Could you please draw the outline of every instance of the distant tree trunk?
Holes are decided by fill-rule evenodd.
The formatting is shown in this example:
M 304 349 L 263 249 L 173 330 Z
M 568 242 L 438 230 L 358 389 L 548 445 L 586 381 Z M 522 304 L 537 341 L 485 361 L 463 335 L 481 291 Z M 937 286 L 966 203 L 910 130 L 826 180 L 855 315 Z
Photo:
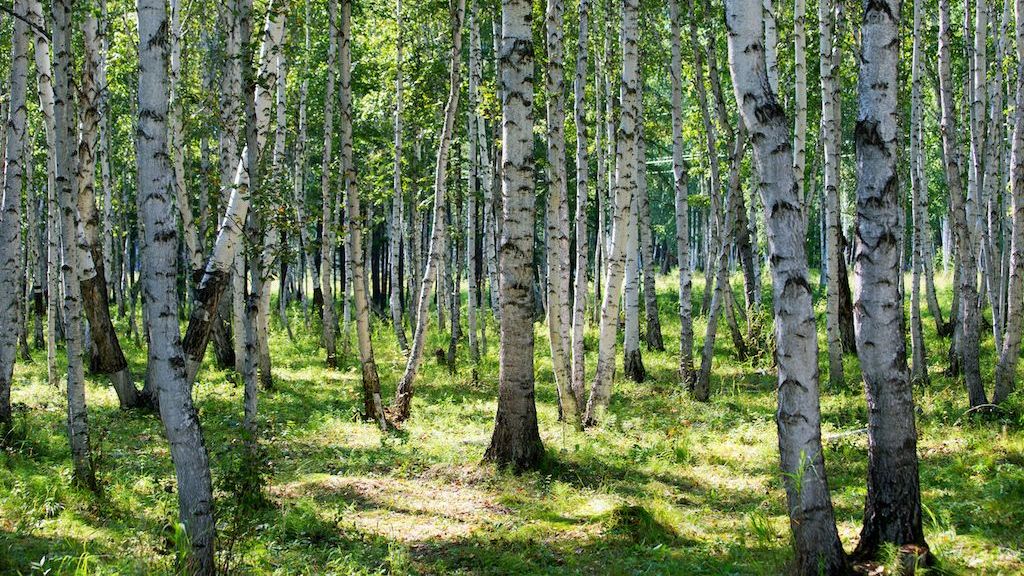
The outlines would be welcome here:
M 533 257 L 535 213 L 533 139 L 533 48 L 531 24 L 532 3 L 528 0 L 502 0 L 502 31 L 499 80 L 502 103 L 502 185 L 503 219 L 500 260 L 501 303 L 498 404 L 493 435 L 483 459 L 518 470 L 536 467 L 543 459 L 544 449 L 539 433 L 534 394 L 534 289 Z
M 329 0 L 329 34 L 326 79 L 324 102 L 324 129 L 323 152 L 321 167 L 321 211 L 320 264 L 320 287 L 323 299 L 322 334 L 322 343 L 325 349 L 327 367 L 337 367 L 336 328 L 336 319 L 332 280 L 333 260 L 336 234 L 335 236 L 333 209 L 334 205 L 331 186 L 331 168 L 333 139 L 334 135 L 335 73 L 338 45 L 337 33 L 338 27 L 338 0 Z
M 77 196 L 77 185 L 72 167 L 75 161 L 76 124 L 73 120 L 73 100 L 71 74 L 73 63 L 71 48 L 72 31 L 71 26 L 72 0 L 57 0 L 52 3 L 54 70 L 54 113 L 57 155 L 56 187 L 60 205 L 62 229 L 62 266 L 64 329 L 68 362 L 67 373 L 68 425 L 75 482 L 92 490 L 97 489 L 91 454 L 85 393 L 85 380 L 83 360 L 83 340 L 81 319 L 82 307 L 79 279 L 79 254 L 76 240 L 77 220 L 74 200 Z
M 924 183 L 925 172 L 923 143 L 921 81 L 922 19 L 922 0 L 913 0 L 913 36 L 910 135 L 910 166 L 912 218 L 912 259 L 911 314 L 912 366 L 911 382 L 923 385 L 928 384 L 928 373 L 921 315 L 920 289 L 921 277 L 924 267 L 923 260 L 926 256 L 924 249 L 924 238 L 927 233 L 927 189 Z M 830 337 L 830 355 L 832 342 Z
M 859 289 L 854 311 L 858 352 L 868 406 L 868 486 L 863 527 L 855 554 L 874 558 L 882 543 L 918 547 L 910 553 L 925 557 L 929 556 L 921 525 L 921 510 L 913 394 L 907 367 L 904 318 L 899 280 L 903 232 L 901 228 L 903 206 L 897 164 L 899 137 L 897 100 L 900 8 L 898 0 L 885 0 L 881 3 L 866 4 L 861 31 L 862 51 L 858 87 L 859 112 L 855 135 L 857 155 L 857 222 L 855 254 L 855 276 Z
M 2 206 L 0 210 L 0 324 L 0 435 L 5 435 L 13 423 L 10 398 L 18 335 L 18 312 L 20 304 L 17 296 L 23 289 L 23 273 L 20 240 L 21 223 L 20 212 L 26 165 L 25 150 L 26 110 L 26 99 L 28 68 L 28 49 L 27 26 L 25 22 L 27 0 L 16 0 L 10 73 L 9 116 L 6 120 L 6 150 Z
M 585 91 L 588 62 L 588 42 L 591 0 L 580 0 L 578 6 L 578 29 L 574 81 L 574 122 L 576 130 L 576 187 L 575 230 L 576 250 L 571 339 L 571 386 L 577 414 L 584 410 L 585 364 L 584 334 L 586 322 L 586 304 L 588 293 L 588 266 L 589 246 L 588 221 L 588 164 Z M 600 183 L 596 187 L 600 195 Z M 600 150 L 600 141 L 596 146 Z M 595 121 L 600 125 L 600 118 Z
M 793 8 L 794 12 L 793 38 L 794 46 L 794 109 L 795 115 L 793 145 L 793 166 L 794 178 L 798 196 L 804 207 L 805 218 L 808 211 L 805 189 L 807 122 L 807 75 L 805 22 L 806 4 L 805 0 L 794 0 Z
M 422 358 L 426 329 L 429 319 L 429 305 L 431 291 L 438 272 L 440 261 L 444 256 L 445 223 L 448 160 L 458 105 L 460 89 L 461 37 L 465 0 L 452 0 L 449 5 L 451 20 L 450 24 L 452 40 L 450 56 L 450 71 L 449 94 L 445 109 L 444 125 L 440 136 L 435 170 L 434 191 L 433 226 L 430 238 L 426 264 L 420 284 L 416 310 L 416 325 L 411 348 L 404 373 L 397 387 L 392 412 L 393 418 L 400 422 L 409 417 L 414 383 Z
M 394 117 L 394 186 L 389 235 L 390 265 L 389 269 L 390 279 L 389 305 L 391 313 L 393 326 L 400 349 L 404 352 L 408 352 L 409 346 L 406 337 L 402 316 L 401 295 L 400 262 L 402 235 L 404 229 L 403 216 L 402 159 L 402 93 L 403 65 L 402 50 L 403 46 L 402 9 L 401 0 L 396 0 L 395 12 L 397 29 L 396 48 L 395 106 Z M 475 134 L 471 134 L 469 138 L 475 138 Z
M 619 301 L 626 261 L 627 239 L 632 200 L 636 194 L 638 162 L 637 137 L 641 92 L 638 47 L 638 0 L 624 0 L 621 33 L 622 37 L 621 114 L 616 140 L 615 201 L 613 216 L 612 244 L 607 259 L 607 273 L 600 325 L 598 359 L 594 378 L 583 421 L 585 427 L 597 424 L 601 412 L 609 403 L 615 364 L 615 353 L 619 314 Z
M 843 358 L 844 350 L 840 326 L 840 270 L 843 266 L 842 259 L 839 201 L 839 168 L 841 137 L 840 132 L 840 122 L 837 116 L 838 84 L 836 75 L 838 71 L 839 49 L 835 42 L 837 14 L 835 13 L 833 0 L 820 0 L 818 12 L 819 22 L 819 67 L 822 98 L 821 123 L 821 134 L 823 157 L 824 217 L 826 221 L 827 294 L 826 299 L 826 327 L 828 351 L 829 381 L 830 388 L 837 389 L 844 383 Z
M 548 0 L 545 19 L 547 60 L 545 71 L 547 130 L 547 162 L 548 191 L 545 218 L 546 223 L 547 303 L 549 336 L 553 370 L 562 418 L 569 422 L 578 420 L 574 396 L 571 389 L 570 332 L 571 327 L 569 273 L 569 235 L 565 148 L 564 73 L 563 17 L 564 7 L 562 0 Z
M 1009 279 L 1007 294 L 1007 327 L 995 372 L 995 387 L 993 403 L 1002 404 L 1014 390 L 1024 314 L 1024 110 L 1017 108 L 1014 114 L 1011 160 L 1011 235 Z M 1015 28 L 1017 61 L 1016 78 L 1016 102 L 1024 101 L 1024 0 L 1014 0 L 1016 20 Z
M 948 185 L 959 269 L 959 288 L 958 330 L 959 344 L 957 348 L 971 407 L 976 407 L 988 403 L 980 377 L 979 322 L 977 311 L 976 258 L 969 229 L 968 215 L 964 204 L 962 183 L 960 175 L 960 152 L 954 125 L 953 87 L 951 83 L 949 0 L 940 0 L 939 61 L 938 70 L 942 111 L 941 127 L 946 176 Z
M 741 116 L 751 136 L 756 167 L 760 175 L 760 190 L 769 242 L 777 350 L 779 405 L 777 415 L 780 453 L 796 556 L 793 573 L 805 575 L 845 574 L 849 567 L 837 532 L 829 491 L 820 437 L 820 410 L 818 396 L 817 338 L 805 250 L 806 224 L 793 184 L 792 153 L 789 137 L 789 122 L 772 89 L 761 44 L 762 15 L 746 2 L 727 0 L 725 7 L 730 61 L 735 95 Z
M 209 461 L 191 393 L 178 324 L 177 265 L 177 236 L 171 192 L 170 168 L 167 159 L 167 51 L 167 16 L 165 4 L 159 0 L 138 0 L 139 68 L 137 157 L 141 190 L 137 201 L 145 235 L 142 250 L 144 292 L 149 319 L 148 331 L 151 339 L 148 355 L 151 376 L 156 383 L 161 417 L 169 443 L 177 481 L 180 520 L 185 526 L 191 546 L 187 571 L 192 574 L 211 575 L 215 573 L 214 553 L 215 523 Z
M 205 267 L 203 275 L 196 289 L 196 298 L 191 307 L 188 327 L 183 343 L 186 352 L 187 374 L 189 382 L 193 382 L 200 366 L 210 337 L 215 313 L 226 288 L 231 280 L 232 268 L 250 204 L 248 166 L 248 154 L 241 154 L 230 184 L 231 192 L 217 238 Z M 278 5 L 275 1 L 269 8 L 273 18 L 268 18 L 259 57 L 260 70 L 257 76 L 265 81 L 256 84 L 253 97 L 256 119 L 256 143 L 261 149 L 268 134 L 272 87 L 276 86 L 275 56 L 280 47 L 284 32 L 285 4 Z
M 681 49 L 681 15 L 678 5 L 678 0 L 669 0 L 672 54 L 671 69 L 672 140 L 673 144 L 673 180 L 675 203 L 676 243 L 679 274 L 680 357 L 679 372 L 680 379 L 684 386 L 690 387 L 693 381 L 693 329 L 691 283 L 691 268 L 689 250 L 690 233 L 689 226 L 688 183 L 689 178 L 683 156 L 682 64 Z

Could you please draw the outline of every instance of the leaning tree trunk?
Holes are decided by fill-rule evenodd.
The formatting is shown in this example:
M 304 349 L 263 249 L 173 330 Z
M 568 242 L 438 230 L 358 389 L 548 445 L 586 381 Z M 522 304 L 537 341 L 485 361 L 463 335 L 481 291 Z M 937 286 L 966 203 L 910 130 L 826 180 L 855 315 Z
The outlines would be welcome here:
M 502 17 L 499 84 L 502 101 L 502 184 L 503 218 L 499 267 L 500 271 L 501 302 L 498 404 L 493 434 L 484 458 L 500 465 L 520 469 L 534 468 L 541 462 L 544 452 L 537 421 L 534 386 L 534 228 L 535 214 L 533 134 L 533 48 L 531 24 L 532 1 L 526 0 L 502 0 Z
M 352 129 L 351 50 L 351 18 L 352 0 L 342 0 L 341 13 L 339 54 L 340 58 L 340 133 L 341 159 L 346 192 L 346 214 L 349 225 L 348 229 L 346 253 L 348 267 L 351 271 L 352 294 L 355 306 L 357 339 L 361 365 L 364 400 L 364 418 L 375 420 L 384 431 L 387 427 L 381 397 L 380 382 L 375 362 L 371 338 L 370 314 L 366 291 L 362 241 L 363 220 L 358 192 L 353 154 Z
M 679 376 L 683 385 L 689 387 L 693 380 L 693 329 L 689 243 L 688 173 L 683 157 L 682 63 L 681 52 L 681 15 L 678 5 L 678 0 L 669 0 L 672 54 L 671 67 L 672 140 L 673 144 L 673 182 L 675 203 L 676 243 L 679 272 L 680 359 L 679 364 Z
M 788 119 L 770 86 L 765 62 L 759 10 L 749 10 L 749 2 L 727 0 L 725 9 L 730 63 L 736 100 L 743 120 L 751 136 L 755 162 L 761 181 L 760 191 L 769 243 L 777 349 L 779 407 L 777 413 L 780 454 L 796 555 L 795 573 L 804 575 L 843 574 L 847 572 L 847 562 L 836 527 L 829 491 L 820 437 L 820 411 L 818 393 L 817 337 L 805 248 L 806 226 L 793 182 L 792 156 Z
M 54 120 L 57 158 L 56 187 L 61 217 L 62 235 L 62 259 L 61 272 L 64 297 L 63 301 L 64 327 L 68 363 L 67 372 L 68 426 L 75 482 L 95 490 L 97 486 L 92 462 L 85 394 L 85 380 L 83 360 L 82 308 L 79 278 L 79 254 L 74 232 L 77 228 L 75 201 L 77 190 L 74 173 L 76 124 L 73 120 L 73 113 L 71 72 L 73 66 L 71 18 L 73 0 L 59 0 L 52 3 L 54 70 Z
M 2 205 L 0 209 L 0 261 L 3 265 L 0 269 L 0 437 L 4 436 L 12 424 L 12 417 L 10 396 L 19 330 L 18 325 L 19 302 L 17 296 L 22 290 L 23 273 L 20 240 L 21 221 L 20 214 L 26 162 L 24 142 L 27 116 L 26 99 L 28 68 L 28 49 L 27 26 L 25 22 L 27 0 L 16 0 L 10 71 L 9 117 L 6 124 L 6 141 L 7 147 Z
M 545 217 L 546 222 L 547 302 L 549 337 L 553 370 L 562 418 L 570 423 L 578 420 L 575 399 L 571 389 L 570 334 L 571 323 L 569 274 L 569 235 L 565 148 L 564 73 L 563 19 L 564 7 L 562 0 L 548 0 L 545 19 L 547 59 L 545 75 L 547 125 L 547 159 L 548 193 Z
M 638 47 L 638 0 L 624 0 L 622 16 L 622 29 L 621 116 L 616 140 L 615 203 L 613 218 L 612 244 L 606 261 L 607 273 L 600 325 L 597 364 L 583 421 L 585 426 L 594 426 L 610 399 L 615 362 L 615 353 L 619 316 L 619 300 L 623 282 L 631 206 L 637 187 L 637 125 L 639 118 L 641 92 Z
M 921 508 L 916 441 L 914 403 L 906 356 L 905 331 L 900 283 L 901 270 L 903 197 L 899 183 L 897 160 L 900 135 L 897 105 L 900 7 L 898 0 L 865 3 L 862 27 L 862 51 L 858 87 L 859 112 L 855 135 L 857 159 L 857 225 L 854 263 L 858 297 L 854 309 L 858 353 L 868 406 L 868 484 L 863 527 L 855 554 L 875 558 L 882 543 L 893 543 L 916 556 L 929 557 L 921 525 Z
M 86 16 L 82 24 L 85 52 L 82 79 L 79 89 L 82 98 L 80 114 L 81 134 L 78 145 L 78 194 L 77 205 L 80 222 L 78 233 L 81 289 L 84 309 L 89 322 L 91 341 L 90 370 L 94 373 L 109 375 L 122 409 L 134 407 L 147 400 L 140 397 L 135 387 L 109 313 L 108 292 L 95 194 L 96 150 L 100 120 L 100 91 L 106 88 L 97 84 L 98 72 L 102 65 L 100 61 L 100 39 L 98 35 L 98 22 L 95 16 Z
M 954 125 L 955 118 L 951 72 L 949 0 L 940 0 L 939 57 L 938 71 L 942 112 L 941 125 L 943 151 L 959 268 L 959 307 L 957 315 L 960 327 L 957 331 L 959 358 L 971 407 L 976 407 L 988 403 L 980 374 L 979 323 L 977 311 L 976 256 L 963 196 L 963 188 L 960 173 L 960 153 L 958 140 Z
M 578 25 L 577 46 L 573 86 L 574 90 L 574 122 L 576 129 L 576 186 L 575 231 L 576 249 L 571 338 L 571 387 L 577 414 L 584 410 L 585 364 L 584 334 L 586 322 L 586 304 L 588 289 L 588 257 L 589 253 L 588 216 L 588 165 L 585 97 L 588 50 L 589 21 L 591 5 L 590 0 L 580 0 L 578 6 Z
M 444 256 L 445 222 L 448 160 L 458 105 L 461 81 L 460 76 L 462 24 L 465 0 L 452 0 L 450 7 L 452 45 L 450 55 L 450 88 L 445 109 L 445 119 L 439 142 L 435 169 L 434 192 L 433 226 L 429 242 L 427 258 L 420 284 L 416 312 L 416 325 L 411 348 L 404 373 L 398 384 L 391 415 L 399 422 L 409 417 L 413 392 L 413 386 L 422 358 L 429 315 L 430 294 L 439 268 L 439 262 Z
M 191 544 L 188 571 L 193 574 L 210 575 L 215 574 L 214 553 L 215 525 L 209 461 L 191 393 L 178 324 L 177 265 L 177 238 L 167 156 L 167 60 L 166 43 L 167 17 L 165 4 L 159 0 L 138 0 L 139 50 L 139 70 L 137 146 L 140 191 L 138 205 L 145 235 L 142 250 L 144 292 L 148 311 L 150 343 L 148 357 L 151 376 L 156 383 L 161 416 L 169 442 L 178 486 L 179 517 L 185 528 Z
M 189 322 L 183 344 L 186 353 L 187 375 L 190 383 L 194 381 L 209 342 L 214 319 L 221 297 L 231 281 L 232 269 L 250 204 L 248 166 L 248 154 L 242 152 L 231 180 L 231 192 L 224 216 L 215 242 L 201 279 L 196 289 L 196 295 L 190 311 Z M 256 84 L 254 94 L 257 148 L 262 148 L 269 129 L 269 115 L 273 90 L 276 83 L 275 57 L 283 39 L 286 4 L 274 2 L 270 7 L 259 58 L 260 66 L 259 77 L 265 80 Z
M 1003 403 L 1014 390 L 1024 314 L 1024 110 L 1018 108 L 1015 112 L 1011 156 L 1011 237 L 1006 333 L 995 372 L 995 389 L 992 401 L 997 404 Z M 1017 61 L 1016 102 L 1024 101 L 1024 0 L 1014 0 L 1016 23 L 1015 28 Z

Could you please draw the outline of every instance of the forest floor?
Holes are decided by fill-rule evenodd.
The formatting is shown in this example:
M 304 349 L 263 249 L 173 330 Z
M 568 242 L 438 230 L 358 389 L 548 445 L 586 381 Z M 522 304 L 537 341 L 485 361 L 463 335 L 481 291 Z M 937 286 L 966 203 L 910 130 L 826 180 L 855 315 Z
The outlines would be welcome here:
M 194 391 L 212 461 L 221 533 L 219 563 L 235 574 L 781 574 L 791 558 L 785 502 L 778 470 L 774 380 L 769 358 L 737 361 L 725 325 L 719 330 L 710 403 L 696 403 L 677 385 L 678 321 L 673 277 L 658 282 L 666 352 L 642 352 L 649 379 L 641 384 L 617 380 L 609 411 L 598 428 L 581 434 L 558 422 L 545 328 L 537 323 L 537 398 L 541 432 L 548 454 L 543 470 L 518 476 L 480 463 L 493 424 L 497 386 L 497 341 L 493 322 L 488 323 L 488 352 L 474 372 L 463 344 L 454 375 L 438 363 L 433 350 L 447 347 L 447 335 L 431 333 L 410 420 L 400 433 L 384 435 L 371 423 L 362 423 L 358 360 L 353 347 L 339 370 L 325 370 L 314 328 L 305 329 L 297 309 L 291 321 L 298 340 L 292 343 L 273 319 L 274 390 L 260 393 L 262 465 L 245 467 L 240 432 L 243 393 L 232 372 L 207 368 Z M 45 383 L 45 351 L 34 351 L 32 363 L 17 365 L 14 390 L 18 428 L 16 446 L 0 453 L 0 574 L 173 574 L 183 539 L 178 532 L 174 474 L 160 424 L 152 413 L 119 411 L 113 390 L 102 379 L 92 378 L 87 391 L 92 439 L 103 495 L 98 498 L 71 485 L 63 394 Z M 961 385 L 942 374 L 947 342 L 937 338 L 932 320 L 925 318 L 932 383 L 916 391 L 925 534 L 944 574 L 1022 574 L 1024 563 L 1024 395 L 1017 394 L 1008 410 L 994 415 L 965 415 L 966 397 Z M 865 492 L 866 408 L 854 357 L 846 358 L 847 386 L 822 391 L 826 462 L 841 535 L 849 551 L 856 544 Z M 378 366 L 388 399 L 405 364 L 389 326 L 378 322 L 374 340 Z M 134 342 L 127 346 L 134 373 L 143 374 L 144 350 Z M 248 481 L 263 478 L 264 505 L 253 509 Z M 983 367 L 989 382 L 994 361 L 990 335 L 984 346 Z M 703 341 L 704 319 L 695 324 L 698 344 Z M 589 330 L 588 350 L 596 350 L 593 328 Z

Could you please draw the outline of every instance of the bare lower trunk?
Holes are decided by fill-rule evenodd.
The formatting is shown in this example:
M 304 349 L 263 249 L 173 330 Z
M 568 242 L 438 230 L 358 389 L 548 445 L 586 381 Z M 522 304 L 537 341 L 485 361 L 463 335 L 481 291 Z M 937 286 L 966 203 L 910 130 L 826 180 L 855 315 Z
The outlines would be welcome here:
M 822 96 L 821 124 L 822 130 L 824 171 L 823 176 L 826 228 L 827 282 L 826 311 L 826 325 L 830 387 L 837 390 L 844 383 L 843 357 L 844 352 L 840 324 L 840 298 L 841 238 L 839 203 L 840 120 L 837 116 L 838 107 L 836 101 L 839 97 L 837 79 L 839 56 L 839 47 L 835 43 L 837 14 L 832 0 L 819 0 L 819 65 Z
M 820 439 L 820 410 L 818 396 L 817 340 L 805 250 L 806 224 L 793 184 L 792 151 L 789 139 L 789 122 L 770 85 L 761 38 L 761 18 L 757 10 L 749 10 L 749 3 L 727 0 L 725 9 L 730 61 L 734 89 L 741 116 L 751 136 L 769 242 L 777 350 L 779 404 L 777 414 L 780 454 L 796 556 L 794 573 L 806 575 L 843 574 L 847 571 L 847 562 L 836 528 Z
M 322 333 L 322 343 L 326 352 L 326 362 L 328 367 L 337 367 L 336 322 L 332 278 L 334 249 L 335 250 L 334 204 L 331 187 L 331 171 L 335 94 L 335 71 L 338 46 L 337 32 L 338 28 L 338 0 L 330 0 L 330 15 L 327 63 L 327 75 L 324 102 L 324 129 L 323 152 L 321 167 L 321 256 L 319 265 L 320 287 L 323 300 Z

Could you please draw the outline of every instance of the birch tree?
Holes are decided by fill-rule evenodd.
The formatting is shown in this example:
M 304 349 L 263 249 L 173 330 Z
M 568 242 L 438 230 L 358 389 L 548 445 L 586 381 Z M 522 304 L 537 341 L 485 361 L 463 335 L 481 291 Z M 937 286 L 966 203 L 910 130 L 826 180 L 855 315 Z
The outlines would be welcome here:
M 628 227 L 631 211 L 631 202 L 636 193 L 638 153 L 637 148 L 637 127 L 640 105 L 640 85 L 638 43 L 638 0 L 624 0 L 621 31 L 622 63 L 620 96 L 621 104 L 620 118 L 615 146 L 615 202 L 613 214 L 612 243 L 606 262 L 607 273 L 600 325 L 597 366 L 583 420 L 585 426 L 594 426 L 610 399 L 615 360 L 616 337 L 618 326 L 620 293 L 622 289 L 626 256 Z
M 334 205 L 331 187 L 331 167 L 334 132 L 335 74 L 338 45 L 338 0 L 329 0 L 329 29 L 328 51 L 326 59 L 327 75 L 324 94 L 323 153 L 321 164 L 321 227 L 319 272 L 321 282 L 320 287 L 323 300 L 322 331 L 322 343 L 325 349 L 327 366 L 336 367 L 337 363 L 335 307 L 333 293 L 332 277 L 335 236 L 333 209 Z
M 979 329 L 977 310 L 976 257 L 974 245 L 969 229 L 968 217 L 963 196 L 963 188 L 960 169 L 960 151 L 954 125 L 955 119 L 951 72 L 949 0 L 939 0 L 939 55 L 938 70 L 941 106 L 941 129 L 945 167 L 956 246 L 957 263 L 960 270 L 957 287 L 959 302 L 957 313 L 958 326 L 955 337 L 959 343 L 957 348 L 971 407 L 980 406 L 988 402 L 981 380 L 980 371 Z
M 591 0 L 580 0 L 578 4 L 578 21 L 577 44 L 573 85 L 574 102 L 573 110 L 576 133 L 576 185 L 575 230 L 576 249 L 573 296 L 571 343 L 571 389 L 579 414 L 584 408 L 585 364 L 584 333 L 586 322 L 586 305 L 588 290 L 589 237 L 588 230 L 589 188 L 586 112 L 586 78 L 589 57 L 588 52 Z M 596 147 L 600 149 L 599 141 Z
M 503 220 L 499 260 L 501 297 L 498 404 L 493 434 L 484 458 L 500 465 L 520 469 L 535 468 L 543 458 L 544 449 L 539 433 L 534 395 L 534 277 L 533 266 L 535 210 L 533 140 L 533 97 L 534 53 L 531 25 L 532 2 L 528 0 L 501 0 L 502 16 L 499 77 L 502 106 L 502 192 Z
M 353 153 L 352 129 L 351 46 L 351 20 L 352 0 L 342 0 L 341 13 L 339 53 L 340 59 L 340 131 L 341 161 L 346 193 L 346 212 L 348 223 L 346 254 L 348 267 L 351 271 L 351 281 L 356 320 L 357 340 L 361 366 L 364 401 L 364 418 L 376 421 L 383 431 L 387 426 L 382 403 L 379 377 L 377 372 L 371 338 L 370 313 L 366 290 L 362 240 L 362 228 L 364 224 L 358 191 Z
M 836 527 L 821 445 L 818 388 L 817 343 L 811 289 L 808 280 L 805 246 L 806 225 L 793 182 L 792 151 L 787 118 L 770 85 L 762 34 L 762 17 L 758 10 L 750 10 L 748 1 L 727 0 L 725 5 L 729 58 L 734 90 L 741 117 L 751 136 L 769 245 L 777 348 L 778 392 L 777 420 L 781 461 L 796 556 L 795 573 L 807 575 L 842 574 L 847 571 L 847 562 Z
M 220 300 L 231 280 L 232 269 L 250 204 L 248 166 L 248 154 L 244 153 L 239 156 L 231 181 L 229 197 L 216 239 L 204 269 L 203 276 L 197 285 L 195 299 L 191 307 L 188 327 L 183 342 L 186 354 L 188 381 L 193 382 L 200 366 L 210 339 L 213 322 Z M 273 64 L 283 36 L 286 4 L 274 2 L 269 8 L 268 17 L 263 34 L 263 43 L 259 54 L 260 70 L 258 76 L 266 80 L 256 84 L 254 91 L 254 104 L 256 119 L 255 134 L 257 146 L 262 149 L 269 130 L 269 116 L 272 95 L 276 80 Z
M 28 45 L 26 17 L 27 0 L 18 0 L 15 5 L 10 74 L 9 115 L 6 122 L 6 162 L 4 174 L 2 207 L 0 205 L 0 261 L 3 265 L 0 271 L 0 435 L 5 435 L 12 424 L 11 402 L 10 398 L 18 335 L 18 295 L 22 291 L 23 272 L 20 244 L 21 221 L 20 209 L 26 161 L 24 147 L 27 114 L 26 99 L 28 68 Z
M 444 123 L 439 140 L 435 170 L 434 189 L 433 227 L 427 250 L 427 261 L 423 269 L 416 308 L 416 324 L 412 344 L 404 373 L 398 384 L 391 412 L 394 419 L 400 422 L 408 418 L 410 412 L 414 383 L 422 358 L 429 311 L 430 294 L 439 269 L 439 264 L 445 253 L 445 224 L 448 161 L 459 98 L 461 81 L 460 71 L 462 39 L 462 24 L 465 0 L 451 0 L 449 5 L 451 20 L 450 26 L 452 41 L 450 56 L 449 91 L 444 114 Z
M 859 111 L 855 136 L 857 155 L 857 223 L 854 268 L 858 296 L 854 311 L 858 353 L 868 406 L 868 485 L 863 527 L 856 554 L 873 558 L 882 542 L 918 546 L 923 557 L 928 555 L 922 529 L 913 395 L 907 367 L 902 297 L 900 290 L 903 204 L 898 174 L 897 151 L 900 139 L 897 104 L 900 6 L 898 0 L 889 0 L 879 3 L 865 3 L 862 27 L 861 63 L 858 84 Z
M 545 216 L 547 255 L 547 305 L 549 336 L 553 369 L 562 417 L 570 423 L 578 419 L 575 398 L 571 391 L 570 332 L 571 325 L 569 276 L 570 270 L 568 208 L 565 148 L 564 47 L 564 3 L 560 0 L 548 0 L 545 15 L 547 63 L 545 68 L 548 196 Z
M 689 255 L 689 236 L 688 173 L 683 158 L 682 66 L 681 47 L 681 15 L 677 0 L 669 0 L 671 35 L 671 60 L 670 69 L 671 81 L 673 182 L 675 211 L 677 257 L 679 268 L 679 288 L 680 344 L 679 374 L 681 382 L 687 387 L 692 383 L 693 373 L 693 333 L 690 260 Z
M 165 3 L 160 0 L 138 0 L 139 58 L 137 153 L 140 186 L 138 204 L 144 235 L 142 251 L 144 293 L 149 314 L 150 343 L 148 357 L 151 376 L 156 383 L 161 417 L 169 443 L 177 481 L 180 522 L 184 524 L 191 546 L 188 570 L 192 574 L 211 575 L 215 573 L 214 555 L 215 525 L 209 461 L 191 392 L 178 325 L 177 264 L 177 234 L 167 153 L 168 88 L 167 83 L 167 15 Z
M 910 160 L 911 200 L 913 225 L 912 230 L 911 338 L 912 344 L 912 367 L 911 382 L 916 383 L 927 384 L 928 376 L 921 313 L 920 291 L 921 277 L 924 270 L 923 259 L 932 257 L 924 249 L 924 237 L 927 233 L 926 213 L 927 209 L 927 190 L 923 184 L 925 169 L 924 163 L 922 113 L 921 75 L 922 25 L 922 0 L 913 0 L 913 40 L 911 74 Z M 829 345 L 831 351 L 832 343 L 830 335 Z
M 83 360 L 82 308 L 79 278 L 79 253 L 74 231 L 78 229 L 75 202 L 78 193 L 74 170 L 75 157 L 76 125 L 73 119 L 73 101 L 71 75 L 73 60 L 71 49 L 71 22 L 72 0 L 59 0 L 52 3 L 54 71 L 54 112 L 57 160 L 55 181 L 63 231 L 61 238 L 61 275 L 63 294 L 63 312 L 67 359 L 67 375 L 68 427 L 75 483 L 93 489 L 97 488 L 91 453 L 85 393 L 85 378 Z
M 833 0 L 820 0 L 818 9 L 819 25 L 819 67 L 822 96 L 821 120 L 823 149 L 823 181 L 825 208 L 823 216 L 826 220 L 827 287 L 826 306 L 826 328 L 828 352 L 829 384 L 835 390 L 844 383 L 843 362 L 843 346 L 840 328 L 840 282 L 841 236 L 839 206 L 839 165 L 841 137 L 839 120 L 836 116 L 837 101 L 839 97 L 837 78 L 838 48 L 834 43 L 836 29 L 834 4 Z
M 393 198 L 391 213 L 391 227 L 389 233 L 390 267 L 390 284 L 389 305 L 394 329 L 399 346 L 403 352 L 408 351 L 409 346 L 407 341 L 402 317 L 401 294 L 400 260 L 403 227 L 403 216 L 402 143 L 403 142 L 402 121 L 403 102 L 402 98 L 403 76 L 403 39 L 402 6 L 401 0 L 396 0 L 395 12 L 397 36 L 396 41 L 394 131 Z M 476 136 L 471 134 L 471 138 Z
M 1019 354 L 1022 326 L 1024 322 L 1024 248 L 1024 110 L 1018 107 L 1014 113 L 1010 173 L 1011 207 L 1011 238 L 1007 298 L 1006 331 L 995 372 L 995 388 L 992 403 L 1002 404 L 1015 388 L 1015 377 Z M 1017 102 L 1024 102 L 1024 0 L 1014 0 L 1016 51 L 1017 60 L 1015 93 Z
M 84 51 L 82 80 L 78 90 L 81 95 L 80 118 L 80 137 L 78 141 L 77 208 L 80 222 L 77 234 L 81 267 L 80 279 L 84 310 L 89 323 L 91 340 L 90 368 L 93 373 L 109 375 L 122 408 L 134 407 L 147 400 L 140 397 L 133 383 L 126 360 L 109 314 L 108 287 L 106 282 L 99 216 L 96 204 L 96 155 L 100 124 L 100 92 L 105 87 L 98 85 L 99 71 L 102 67 L 98 19 L 93 13 L 84 18 L 82 25 Z

